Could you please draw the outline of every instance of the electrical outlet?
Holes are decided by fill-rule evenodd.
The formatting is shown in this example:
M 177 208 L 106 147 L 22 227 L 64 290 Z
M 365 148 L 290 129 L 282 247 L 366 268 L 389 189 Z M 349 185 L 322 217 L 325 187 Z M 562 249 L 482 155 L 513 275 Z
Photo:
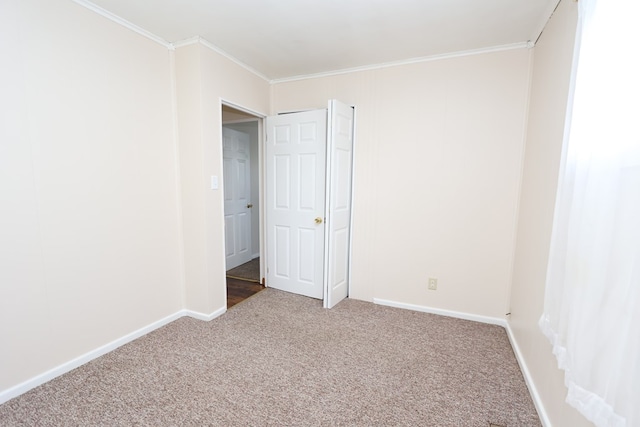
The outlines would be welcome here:
M 437 278 L 429 278 L 428 281 L 428 289 L 431 290 L 437 290 Z

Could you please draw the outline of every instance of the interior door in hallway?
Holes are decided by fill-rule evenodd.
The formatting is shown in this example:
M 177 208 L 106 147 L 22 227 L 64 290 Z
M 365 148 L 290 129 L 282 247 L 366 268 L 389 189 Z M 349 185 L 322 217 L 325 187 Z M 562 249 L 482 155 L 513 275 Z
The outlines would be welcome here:
M 319 299 L 323 299 L 324 287 L 325 170 L 326 164 L 326 137 L 327 111 L 323 109 L 291 114 L 267 117 L 266 167 L 267 286 Z
M 250 138 L 249 134 L 223 127 L 223 157 L 224 191 L 225 249 L 226 270 L 234 268 L 251 260 L 251 215 L 250 174 Z

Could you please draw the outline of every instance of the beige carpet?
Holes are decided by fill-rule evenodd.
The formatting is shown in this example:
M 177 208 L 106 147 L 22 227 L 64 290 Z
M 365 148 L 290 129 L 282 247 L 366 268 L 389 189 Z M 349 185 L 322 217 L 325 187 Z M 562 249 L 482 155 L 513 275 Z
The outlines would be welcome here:
M 246 263 L 234 268 L 227 271 L 226 273 L 227 277 L 229 277 L 248 281 L 260 283 L 260 258 L 254 258 L 254 259 Z
M 209 323 L 184 317 L 172 323 L 0 406 L 0 426 L 406 426 L 469 426 L 488 427 L 490 423 L 506 426 L 541 426 L 505 332 L 501 327 L 381 306 L 354 300 L 345 300 L 331 310 L 322 309 L 319 301 L 267 288 Z

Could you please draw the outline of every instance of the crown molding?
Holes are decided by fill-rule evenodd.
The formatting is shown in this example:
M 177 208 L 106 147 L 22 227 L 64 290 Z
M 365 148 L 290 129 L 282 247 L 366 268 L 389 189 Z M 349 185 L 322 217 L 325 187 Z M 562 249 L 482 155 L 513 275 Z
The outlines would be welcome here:
M 187 39 L 186 39 L 171 43 L 171 46 L 175 49 L 195 44 L 199 44 L 201 39 L 199 36 L 195 36 Z
M 213 51 L 253 74 L 269 83 L 272 81 L 265 75 L 252 67 L 241 61 L 217 46 L 205 39 L 199 36 L 195 36 L 190 38 L 173 43 L 171 43 L 171 47 L 174 49 L 194 44 L 199 44 Z
M 106 18 L 166 47 L 167 49 L 171 50 L 192 44 L 198 43 L 223 56 L 246 70 L 270 83 L 270 79 L 257 70 L 244 63 L 210 42 L 198 36 L 172 43 L 122 18 L 87 0 L 71 0 L 74 2 Z
M 130 22 L 86 0 L 72 0 L 73 2 L 90 10 L 104 17 L 141 35 L 155 42 L 164 46 L 169 49 L 172 49 L 171 44 L 162 38 Z
M 541 16 L 537 26 L 536 25 L 535 30 L 531 35 L 530 41 L 531 47 L 534 47 L 537 42 L 542 34 L 552 16 L 560 5 L 561 0 L 548 0 L 544 13 Z
M 393 67 L 427 62 L 475 55 L 502 51 L 526 48 L 529 47 L 529 42 L 520 42 L 511 44 L 449 53 L 413 58 L 402 60 L 356 67 L 325 72 L 274 79 L 269 82 L 273 84 L 289 82 L 308 79 L 326 77 L 356 72 L 367 71 Z
M 281 78 L 271 79 L 259 71 L 243 62 L 204 38 L 197 36 L 175 42 L 170 42 L 102 8 L 87 0 L 72 0 L 73 2 L 86 8 L 155 42 L 171 50 L 194 44 L 199 44 L 217 53 L 244 69 L 271 84 L 281 83 L 332 76 L 356 72 L 373 70 L 439 60 L 523 48 L 532 48 L 536 43 L 531 41 L 449 53 L 413 58 L 402 60 L 323 72 Z M 559 0 L 550 0 L 548 11 L 538 33 L 538 37 L 558 4 Z

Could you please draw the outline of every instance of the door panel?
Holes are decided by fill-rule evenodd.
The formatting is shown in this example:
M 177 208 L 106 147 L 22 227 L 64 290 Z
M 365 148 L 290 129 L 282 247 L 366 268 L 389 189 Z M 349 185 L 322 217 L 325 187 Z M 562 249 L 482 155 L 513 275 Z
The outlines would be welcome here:
M 348 295 L 349 285 L 350 246 L 351 236 L 351 210 L 352 188 L 354 110 L 353 108 L 332 99 L 329 104 L 329 127 L 328 156 L 327 185 L 328 191 L 327 214 L 326 258 L 325 275 L 326 279 L 324 301 L 324 307 L 331 308 Z
M 324 293 L 324 241 L 326 132 L 326 109 L 269 117 L 266 121 L 267 132 L 266 155 L 266 211 L 267 243 L 267 286 L 316 298 L 322 298 Z
M 291 174 L 290 155 L 276 155 L 274 160 L 275 164 L 273 173 L 275 174 L 275 185 L 273 186 L 275 202 L 275 209 L 288 210 L 291 208 Z
M 226 270 L 231 269 L 251 260 L 251 223 L 250 170 L 250 154 L 249 150 L 250 138 L 249 134 L 223 127 L 223 160 L 224 194 L 225 247 L 226 263 Z
M 274 239 L 275 251 L 271 256 L 274 261 L 275 269 L 273 269 L 273 274 L 278 278 L 291 279 L 291 271 L 290 264 L 291 258 L 290 253 L 290 227 L 279 225 L 274 225 Z
M 299 260 L 299 278 L 300 282 L 305 283 L 312 286 L 316 277 L 316 268 L 322 268 L 322 265 L 316 266 L 314 253 L 317 249 L 317 233 L 315 229 L 311 228 L 304 228 L 300 227 L 298 230 L 298 238 L 299 246 L 298 251 L 300 255 Z
M 318 173 L 316 169 L 316 165 L 319 160 L 316 154 L 302 154 L 299 158 L 300 164 L 298 181 L 300 186 L 299 189 L 299 207 L 301 211 L 316 211 L 319 207 L 315 204 L 318 202 L 316 185 L 317 181 L 316 177 Z M 324 161 L 322 158 L 322 163 L 324 167 Z

